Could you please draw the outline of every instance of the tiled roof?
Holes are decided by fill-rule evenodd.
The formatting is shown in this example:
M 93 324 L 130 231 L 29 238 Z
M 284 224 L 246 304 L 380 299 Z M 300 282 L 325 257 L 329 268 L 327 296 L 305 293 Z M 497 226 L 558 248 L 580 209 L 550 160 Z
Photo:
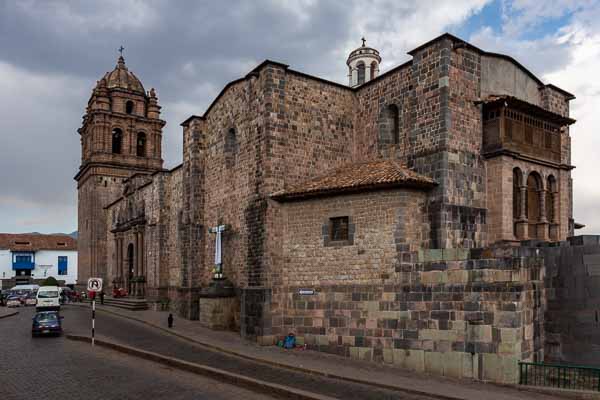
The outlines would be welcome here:
M 576 122 L 574 119 L 560 115 L 551 111 L 545 109 L 539 106 L 509 95 L 491 95 L 482 101 L 477 102 L 487 107 L 495 107 L 504 105 L 531 115 L 536 115 L 548 121 L 561 125 L 570 125 Z
M 348 165 L 338 168 L 318 177 L 313 178 L 300 184 L 294 185 L 285 190 L 274 193 L 271 197 L 276 200 L 287 200 L 347 192 L 354 192 L 395 187 L 430 188 L 437 184 L 431 178 L 418 174 L 404 166 L 400 162 L 392 160 L 381 160 Z
M 49 250 L 77 250 L 77 240 L 71 237 L 72 236 L 57 234 L 52 235 L 38 234 L 20 234 L 0 233 L 0 249 L 15 251 L 26 251 Z

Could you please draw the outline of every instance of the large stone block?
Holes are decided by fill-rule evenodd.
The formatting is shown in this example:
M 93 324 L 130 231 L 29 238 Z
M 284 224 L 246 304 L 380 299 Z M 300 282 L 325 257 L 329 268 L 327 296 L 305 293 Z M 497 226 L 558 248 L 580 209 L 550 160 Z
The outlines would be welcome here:
M 498 346 L 498 354 L 503 355 L 520 355 L 521 351 L 522 344 L 521 340 L 516 342 L 507 342 L 499 343 Z
M 487 354 L 482 354 L 482 379 L 485 380 L 501 383 L 514 384 L 518 383 L 518 376 L 519 372 L 518 367 L 518 357 L 509 355 Z
M 236 315 L 239 314 L 239 299 L 235 297 L 225 297 L 221 298 L 199 298 L 199 321 L 201 325 L 213 329 L 224 329 L 237 330 L 239 326 L 239 322 L 236 327 Z
M 408 369 L 419 372 L 425 372 L 425 353 L 423 350 L 405 349 L 393 349 L 393 360 L 394 364 L 400 367 Z
M 470 341 L 485 342 L 492 342 L 492 325 L 469 325 L 467 329 L 467 336 Z
M 452 270 L 447 272 L 448 276 L 448 278 L 447 282 L 451 284 L 464 284 L 468 282 L 469 280 L 469 271 L 465 270 Z
M 384 363 L 391 364 L 393 363 L 393 355 L 394 349 L 388 348 L 384 348 L 383 351 L 383 359 Z
M 443 353 L 437 352 L 425 352 L 424 364 L 425 366 L 425 372 L 437 374 L 439 375 L 443 375 L 444 369 L 444 358 Z
M 465 376 L 464 369 L 464 357 L 466 353 L 449 351 L 451 352 L 443 353 L 443 375 L 456 378 L 461 378 Z
M 515 343 L 521 340 L 522 328 L 500 328 L 500 340 L 505 343 Z

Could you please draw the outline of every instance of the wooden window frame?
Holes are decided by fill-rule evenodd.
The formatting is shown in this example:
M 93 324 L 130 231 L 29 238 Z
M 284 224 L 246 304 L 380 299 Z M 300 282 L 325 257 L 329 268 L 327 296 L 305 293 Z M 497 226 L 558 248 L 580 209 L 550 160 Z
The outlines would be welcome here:
M 333 215 L 327 218 L 322 228 L 322 232 L 324 244 L 327 247 L 331 246 L 335 247 L 353 245 L 354 243 L 354 237 L 355 227 L 352 221 L 352 217 L 347 214 L 340 215 Z M 341 238 L 336 232 L 338 223 L 345 225 L 345 232 Z

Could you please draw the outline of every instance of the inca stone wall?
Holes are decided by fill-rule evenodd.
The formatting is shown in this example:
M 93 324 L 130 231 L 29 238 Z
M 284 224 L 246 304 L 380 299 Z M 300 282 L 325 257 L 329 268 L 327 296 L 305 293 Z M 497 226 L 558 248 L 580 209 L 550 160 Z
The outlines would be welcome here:
M 539 361 L 543 360 L 543 312 L 544 308 L 543 267 L 542 259 L 531 252 L 511 248 L 493 250 L 471 249 L 422 250 L 416 253 L 415 262 L 402 264 L 385 280 L 378 276 L 367 282 L 355 283 L 338 279 L 337 283 L 326 285 L 316 282 L 285 286 L 273 290 L 283 314 L 273 318 L 273 341 L 293 331 L 301 344 L 306 343 L 309 348 L 353 358 L 393 364 L 406 368 L 454 377 L 465 377 L 498 382 L 515 383 L 518 379 L 518 360 Z M 337 267 L 336 274 L 340 277 L 345 271 Z M 314 290 L 314 294 L 302 294 L 308 290 Z
M 545 318 L 546 341 L 545 346 L 546 361 L 550 362 L 597 366 L 600 361 L 600 338 L 598 334 L 600 327 L 600 236 L 585 235 L 572 237 L 566 242 L 558 243 L 550 247 L 545 246 L 539 249 L 540 253 L 544 257 L 547 271 L 546 276 L 547 308 Z

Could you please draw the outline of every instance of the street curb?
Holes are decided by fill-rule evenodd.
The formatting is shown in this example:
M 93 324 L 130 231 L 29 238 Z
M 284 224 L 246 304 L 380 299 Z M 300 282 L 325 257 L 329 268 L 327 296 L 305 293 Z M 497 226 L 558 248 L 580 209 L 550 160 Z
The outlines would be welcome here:
M 343 381 L 366 385 L 371 387 L 424 396 L 442 400 L 468 400 L 467 398 L 440 394 L 421 390 L 413 389 L 382 383 L 377 383 L 347 376 L 333 374 L 317 370 L 305 368 L 254 357 L 240 353 L 211 344 L 196 340 L 145 320 L 103 308 L 96 308 L 96 311 L 100 311 L 120 317 L 132 320 L 149 326 L 192 343 L 220 352 L 244 359 L 259 363 L 312 375 L 335 379 Z M 491 383 L 486 383 L 494 386 L 506 388 L 524 392 L 552 395 L 559 397 L 589 400 L 588 393 L 559 392 L 541 388 L 529 386 Z M 72 304 L 80 307 L 90 306 L 87 304 Z M 600 400 L 598 396 L 595 400 Z
M 469 400 L 463 397 L 448 396 L 430 392 L 407 388 L 381 383 L 375 383 L 356 378 L 328 373 L 326 372 L 276 362 L 260 358 L 253 357 L 214 345 L 196 340 L 142 319 L 122 314 L 112 310 L 108 310 L 104 308 L 96 308 L 96 310 L 142 323 L 192 343 L 220 352 L 228 354 L 232 356 L 275 367 L 300 372 L 305 374 L 318 376 L 370 386 L 371 387 L 409 394 L 420 395 L 442 400 Z
M 95 344 L 123 353 L 156 362 L 185 371 L 215 379 L 215 378 L 230 384 L 266 394 L 280 396 L 287 399 L 306 400 L 336 400 L 335 398 L 317 394 L 286 386 L 263 381 L 218 369 L 204 365 L 193 363 L 124 345 L 118 344 L 101 339 L 95 339 Z M 70 340 L 91 343 L 91 338 L 84 336 L 67 334 L 66 337 Z
M 19 311 L 16 311 L 2 315 L 0 315 L 0 319 L 6 318 L 17 315 L 18 313 L 19 315 Z

